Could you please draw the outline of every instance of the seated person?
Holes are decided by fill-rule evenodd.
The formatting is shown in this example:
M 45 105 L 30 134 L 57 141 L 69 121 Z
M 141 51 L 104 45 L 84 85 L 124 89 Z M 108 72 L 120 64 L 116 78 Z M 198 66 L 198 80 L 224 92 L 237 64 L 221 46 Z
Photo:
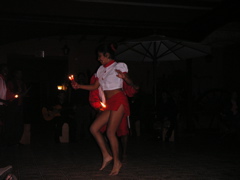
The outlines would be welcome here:
M 65 122 L 66 123 L 69 125 L 69 129 L 71 126 L 70 126 L 72 121 L 71 116 L 71 108 L 69 108 L 65 102 L 66 101 L 62 101 L 63 98 L 65 98 L 65 92 L 63 91 L 59 91 L 56 99 L 46 105 L 42 107 L 42 115 L 44 119 L 45 120 L 49 122 L 50 126 L 50 130 L 53 130 L 54 132 L 54 138 L 56 143 L 60 142 L 59 137 L 62 136 L 62 128 Z
M 178 110 L 177 106 L 174 100 L 170 94 L 169 92 L 163 91 L 161 95 L 160 102 L 159 100 L 158 110 L 160 121 L 162 125 L 162 130 L 163 128 L 167 128 L 167 130 L 166 135 L 164 141 L 168 142 L 170 137 L 171 137 L 173 132 L 175 128 L 177 118 Z
M 240 99 L 237 92 L 235 91 L 234 90 L 231 94 L 231 97 L 224 103 L 223 108 L 221 114 L 223 120 L 222 124 L 221 124 L 223 128 L 224 128 L 227 133 L 234 134 L 239 134 L 240 126 L 240 114 L 239 110 L 240 104 Z

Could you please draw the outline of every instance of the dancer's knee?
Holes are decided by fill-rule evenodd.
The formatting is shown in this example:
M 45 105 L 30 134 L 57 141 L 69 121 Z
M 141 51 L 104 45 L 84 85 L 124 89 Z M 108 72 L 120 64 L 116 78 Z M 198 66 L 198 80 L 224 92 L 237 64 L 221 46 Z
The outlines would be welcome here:
M 92 135 L 98 134 L 97 133 L 98 131 L 96 127 L 92 126 L 91 125 L 89 129 Z

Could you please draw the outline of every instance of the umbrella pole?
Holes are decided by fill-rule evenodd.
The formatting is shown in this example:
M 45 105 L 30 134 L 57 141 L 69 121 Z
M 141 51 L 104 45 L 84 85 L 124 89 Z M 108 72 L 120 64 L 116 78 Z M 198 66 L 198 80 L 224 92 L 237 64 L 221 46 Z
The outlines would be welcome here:
M 154 87 L 153 87 L 154 101 L 154 108 L 156 112 L 157 104 L 157 73 L 156 72 L 157 68 L 157 64 L 154 60 L 153 65 L 153 76 L 154 76 L 153 80 L 154 82 L 153 83 Z
M 192 109 L 193 104 L 192 89 L 192 59 L 188 59 L 187 61 L 186 59 L 186 87 L 187 99 L 186 114 L 186 118 L 187 130 L 191 132 L 194 131 L 194 123 L 192 117 L 192 113 L 193 107 Z
M 154 83 L 153 81 L 154 85 L 154 107 L 156 113 L 157 108 L 156 110 L 157 106 L 157 48 L 156 50 L 157 46 L 155 41 L 153 44 L 154 49 L 153 54 L 153 71 L 154 79 L 153 77 Z
M 153 87 L 154 103 L 154 122 L 157 122 L 159 120 L 158 117 L 157 101 L 157 55 L 156 46 L 156 42 L 154 42 L 153 45 L 154 46 L 153 57 L 152 56 L 153 60 Z

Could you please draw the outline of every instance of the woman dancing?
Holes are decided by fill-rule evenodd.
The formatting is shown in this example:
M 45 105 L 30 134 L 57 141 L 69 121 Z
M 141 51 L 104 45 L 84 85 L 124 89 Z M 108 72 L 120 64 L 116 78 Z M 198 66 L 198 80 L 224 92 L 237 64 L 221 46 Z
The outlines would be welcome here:
M 102 165 L 100 170 L 103 170 L 109 163 L 113 161 L 113 167 L 111 172 L 109 175 L 113 176 L 118 174 L 122 166 L 122 164 L 119 158 L 119 146 L 118 139 L 116 133 L 118 129 L 122 119 L 124 115 L 129 115 L 130 113 L 128 101 L 127 97 L 123 91 L 123 81 L 137 89 L 139 88 L 134 84 L 128 75 L 128 66 L 124 63 L 117 63 L 114 59 L 115 51 L 115 47 L 111 44 L 101 44 L 97 49 L 98 56 L 98 60 L 102 65 L 98 69 L 96 74 L 97 78 L 96 83 L 89 85 L 81 85 L 72 80 L 72 87 L 75 89 L 96 90 L 100 85 L 104 92 L 106 99 L 106 108 L 95 120 L 91 125 L 90 130 L 92 134 L 96 140 L 99 146 L 102 153 L 103 159 Z M 111 152 L 109 152 L 106 142 L 100 130 L 100 129 L 107 124 L 106 134 L 109 141 L 110 145 Z

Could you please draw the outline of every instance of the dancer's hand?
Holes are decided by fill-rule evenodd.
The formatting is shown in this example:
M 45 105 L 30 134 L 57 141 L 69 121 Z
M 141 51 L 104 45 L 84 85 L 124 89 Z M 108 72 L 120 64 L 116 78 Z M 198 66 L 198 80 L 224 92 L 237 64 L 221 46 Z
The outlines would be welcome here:
M 105 111 L 106 107 L 103 107 L 101 104 L 101 108 L 100 106 L 99 111 Z
M 74 79 L 73 81 L 72 79 L 71 84 L 73 88 L 74 89 L 78 89 L 79 88 L 78 85 L 79 85 Z
M 124 80 L 127 84 L 131 86 L 136 90 L 140 89 L 139 88 L 139 86 L 135 85 L 130 78 L 128 74 L 129 73 L 124 73 L 121 71 L 117 69 L 115 70 L 118 74 L 116 76 Z
M 117 69 L 115 71 L 118 73 L 117 76 L 118 77 L 122 79 L 125 79 L 126 77 L 126 73 L 124 73 L 121 71 Z

